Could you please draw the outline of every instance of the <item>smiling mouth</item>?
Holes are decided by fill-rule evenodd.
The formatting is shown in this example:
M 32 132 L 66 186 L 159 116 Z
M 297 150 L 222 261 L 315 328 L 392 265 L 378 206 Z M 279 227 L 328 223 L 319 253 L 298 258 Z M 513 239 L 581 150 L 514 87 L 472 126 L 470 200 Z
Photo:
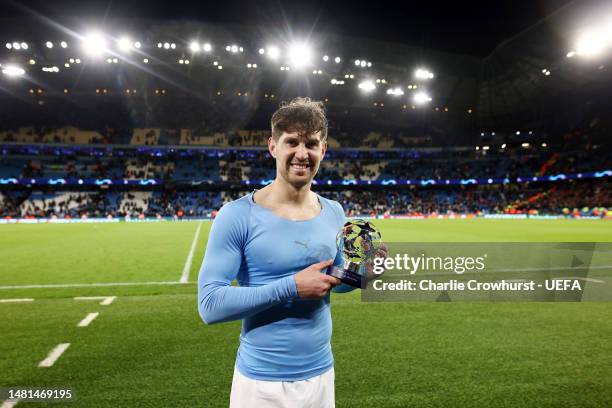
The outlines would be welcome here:
M 309 164 L 301 163 L 290 163 L 290 167 L 300 170 L 306 170 L 310 168 L 310 166 Z

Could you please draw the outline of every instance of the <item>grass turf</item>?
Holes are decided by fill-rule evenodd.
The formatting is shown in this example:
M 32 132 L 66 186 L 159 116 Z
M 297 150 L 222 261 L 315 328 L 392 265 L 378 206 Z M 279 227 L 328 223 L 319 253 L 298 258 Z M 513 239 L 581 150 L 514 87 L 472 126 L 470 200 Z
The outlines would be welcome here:
M 612 316 L 609 303 L 361 303 L 358 292 L 332 295 L 334 330 L 332 342 L 336 364 L 337 407 L 538 406 L 612 406 Z M 54 407 L 167 406 L 227 406 L 240 322 L 204 326 L 196 312 L 195 281 L 210 224 L 204 221 L 194 257 L 189 284 L 59 288 L 0 289 L 0 298 L 33 297 L 35 302 L 19 304 L 0 303 L 0 386 L 70 386 L 76 391 L 77 401 L 64 404 L 47 404 Z M 0 286 L 36 284 L 163 281 L 179 279 L 198 223 L 162 223 L 158 224 L 64 225 L 0 225 Z M 612 228 L 608 222 L 588 221 L 446 220 L 393 221 L 379 221 L 386 241 L 612 241 Z M 36 366 L 54 346 L 65 341 L 72 344 L 53 367 L 44 369 Z M 104 307 L 93 301 L 75 301 L 72 296 L 118 295 L 116 302 Z M 79 328 L 75 325 L 89 312 L 101 313 L 89 327 Z M 24 406 L 45 406 L 40 403 L 19 403 Z

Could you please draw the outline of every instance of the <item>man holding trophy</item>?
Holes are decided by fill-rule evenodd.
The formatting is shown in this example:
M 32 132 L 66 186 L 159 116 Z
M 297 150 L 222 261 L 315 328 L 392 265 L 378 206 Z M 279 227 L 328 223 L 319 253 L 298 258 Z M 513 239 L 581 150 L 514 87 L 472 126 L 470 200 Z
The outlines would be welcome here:
M 242 328 L 231 392 L 230 407 L 298 407 L 329 408 L 335 405 L 333 358 L 330 343 L 331 336 L 330 291 L 345 292 L 359 287 L 365 288 L 369 278 L 373 277 L 371 265 L 374 256 L 386 256 L 386 251 L 380 240 L 380 234 L 373 224 L 359 220 L 346 222 L 343 210 L 339 203 L 326 199 L 311 191 L 311 186 L 327 147 L 327 122 L 322 103 L 299 97 L 281 107 L 273 114 L 271 122 L 272 134 L 268 141 L 269 152 L 276 162 L 276 178 L 271 184 L 223 206 L 213 223 L 198 280 L 198 312 L 207 324 L 242 319 Z M 231 286 L 235 279 L 239 286 Z

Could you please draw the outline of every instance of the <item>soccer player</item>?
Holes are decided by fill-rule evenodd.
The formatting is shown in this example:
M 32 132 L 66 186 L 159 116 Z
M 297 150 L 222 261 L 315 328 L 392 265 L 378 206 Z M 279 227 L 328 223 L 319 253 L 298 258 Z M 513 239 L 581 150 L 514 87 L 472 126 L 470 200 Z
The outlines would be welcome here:
M 346 221 L 340 203 L 326 199 L 311 191 L 312 181 L 326 152 L 327 122 L 322 103 L 305 98 L 297 98 L 289 103 L 281 105 L 271 118 L 272 135 L 268 141 L 269 152 L 276 162 L 276 178 L 271 184 L 223 206 L 213 223 L 198 280 L 198 309 L 201 317 L 208 324 L 242 319 L 242 328 L 231 390 L 230 407 L 300 407 L 329 408 L 335 406 L 333 358 L 330 343 L 332 328 L 330 309 L 330 290 L 343 292 L 353 289 L 325 273 L 328 266 L 342 264 L 342 256 L 336 248 L 335 236 Z M 234 279 L 239 286 L 231 286 Z

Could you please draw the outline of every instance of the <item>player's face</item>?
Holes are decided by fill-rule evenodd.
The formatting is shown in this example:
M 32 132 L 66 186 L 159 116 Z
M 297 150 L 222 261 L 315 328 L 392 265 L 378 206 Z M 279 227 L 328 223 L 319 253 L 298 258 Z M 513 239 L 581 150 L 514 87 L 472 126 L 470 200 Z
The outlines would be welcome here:
M 318 170 L 320 163 L 323 158 L 326 151 L 326 143 L 321 140 L 321 132 L 317 132 L 308 136 L 300 135 L 296 132 L 290 133 L 284 132 L 276 142 L 272 137 L 269 141 L 269 149 L 272 156 L 276 158 L 277 174 L 291 184 L 298 188 L 307 185 L 312 181 Z

